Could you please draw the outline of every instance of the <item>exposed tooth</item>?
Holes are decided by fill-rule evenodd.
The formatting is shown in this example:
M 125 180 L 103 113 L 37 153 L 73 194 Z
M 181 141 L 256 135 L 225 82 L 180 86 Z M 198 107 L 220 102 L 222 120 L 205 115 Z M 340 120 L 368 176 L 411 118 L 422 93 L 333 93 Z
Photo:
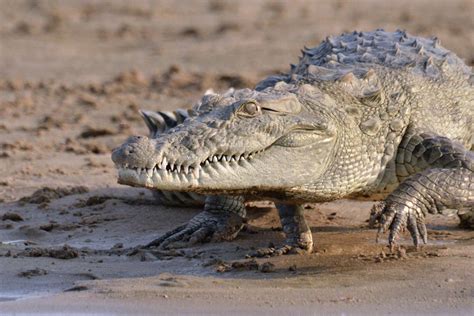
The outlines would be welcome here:
M 187 166 L 183 167 L 182 167 L 184 171 L 185 174 L 187 175 L 189 171 L 189 167 Z
M 164 168 L 167 166 L 167 161 L 166 157 L 164 157 L 161 164 L 163 169 Z
M 194 167 L 193 172 L 194 177 L 196 177 L 196 179 L 199 175 L 199 168 L 195 168 Z
M 235 156 L 232 156 L 230 160 L 231 161 L 236 161 L 236 160 Z
M 146 169 L 146 172 L 149 177 L 151 177 L 153 174 L 153 169 Z
M 212 158 L 212 162 L 217 162 L 218 160 L 217 156 L 213 156 Z

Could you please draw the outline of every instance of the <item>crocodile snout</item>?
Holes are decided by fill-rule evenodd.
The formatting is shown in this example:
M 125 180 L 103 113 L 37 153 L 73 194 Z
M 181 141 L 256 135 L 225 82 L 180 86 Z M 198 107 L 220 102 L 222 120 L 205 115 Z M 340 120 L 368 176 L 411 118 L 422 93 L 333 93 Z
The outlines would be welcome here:
M 152 168 L 156 163 L 155 159 L 153 159 L 156 155 L 156 145 L 154 141 L 145 136 L 131 136 L 125 143 L 119 147 L 113 150 L 112 155 L 112 159 L 116 166 L 120 167 L 143 168 Z

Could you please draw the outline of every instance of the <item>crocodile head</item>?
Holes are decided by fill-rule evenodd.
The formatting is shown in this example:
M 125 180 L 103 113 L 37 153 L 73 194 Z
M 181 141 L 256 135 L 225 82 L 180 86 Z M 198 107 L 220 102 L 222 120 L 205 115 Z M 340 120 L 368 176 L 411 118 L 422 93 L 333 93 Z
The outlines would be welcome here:
M 215 194 L 254 194 L 258 192 L 282 193 L 294 186 L 304 185 L 320 177 L 327 167 L 336 142 L 335 127 L 329 115 L 317 104 L 329 101 L 327 97 L 311 86 L 297 88 L 291 85 L 281 88 L 268 88 L 263 91 L 258 91 L 246 89 L 233 91 L 222 96 L 214 94 L 206 95 L 195 108 L 195 114 L 180 124 L 153 139 L 143 136 L 131 137 L 120 147 L 113 151 L 112 158 L 118 169 L 119 183 L 164 190 L 187 191 Z

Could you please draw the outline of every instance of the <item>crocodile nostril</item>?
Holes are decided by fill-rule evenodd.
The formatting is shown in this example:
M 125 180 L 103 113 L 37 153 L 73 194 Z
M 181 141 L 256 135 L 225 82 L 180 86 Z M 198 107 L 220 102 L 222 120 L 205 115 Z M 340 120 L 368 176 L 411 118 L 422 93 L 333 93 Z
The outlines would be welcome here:
M 128 149 L 126 149 L 125 152 L 126 155 L 129 155 L 134 153 L 134 150 Z

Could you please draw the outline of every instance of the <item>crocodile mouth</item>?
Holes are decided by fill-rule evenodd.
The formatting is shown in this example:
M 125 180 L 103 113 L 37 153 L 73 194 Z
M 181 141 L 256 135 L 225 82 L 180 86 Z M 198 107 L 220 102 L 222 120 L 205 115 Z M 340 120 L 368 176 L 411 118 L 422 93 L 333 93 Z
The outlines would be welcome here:
M 144 166 L 137 166 L 131 165 L 126 162 L 117 165 L 118 173 L 118 182 L 122 184 L 168 190 L 200 190 L 206 188 L 231 186 L 231 179 L 247 179 L 246 184 L 241 183 L 245 188 L 250 183 L 261 183 L 260 175 L 268 176 L 287 172 L 288 170 L 272 170 L 268 167 L 270 161 L 278 161 L 277 165 L 284 165 L 288 163 L 286 156 L 289 148 L 299 151 L 301 155 L 307 156 L 307 150 L 316 145 L 323 145 L 331 139 L 323 137 L 312 130 L 304 129 L 295 129 L 279 138 L 268 146 L 255 151 L 231 154 L 225 153 L 215 153 L 200 161 L 177 163 L 175 158 L 165 154 L 160 162 Z M 279 148 L 283 148 L 282 152 Z
M 212 177 L 225 172 L 236 172 L 238 167 L 247 168 L 251 165 L 253 160 L 262 155 L 268 148 L 251 152 L 231 155 L 221 154 L 215 154 L 208 157 L 201 162 L 188 165 L 171 163 L 169 158 L 165 157 L 151 168 L 133 166 L 126 164 L 118 166 L 119 177 L 118 182 L 122 184 L 146 186 L 147 187 L 155 187 L 155 184 L 171 182 L 177 183 L 189 183 L 191 186 L 199 184 L 199 179 L 203 177 Z

